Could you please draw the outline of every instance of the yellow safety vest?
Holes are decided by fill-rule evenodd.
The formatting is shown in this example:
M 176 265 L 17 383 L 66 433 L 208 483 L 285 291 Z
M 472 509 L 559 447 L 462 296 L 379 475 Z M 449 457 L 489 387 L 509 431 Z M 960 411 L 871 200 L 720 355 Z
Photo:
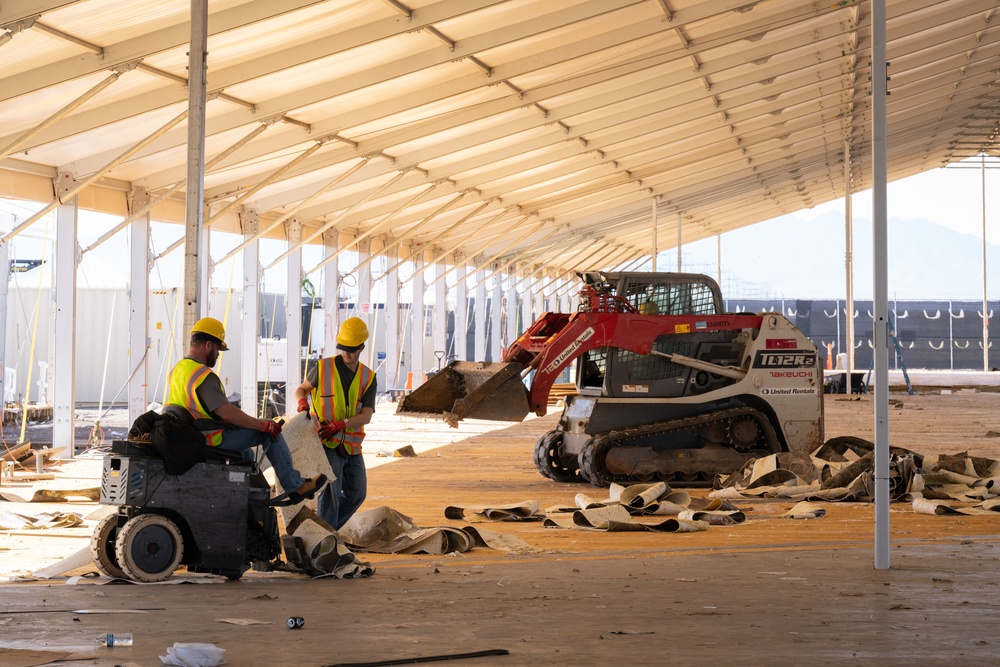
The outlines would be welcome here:
M 209 367 L 192 359 L 184 358 L 175 365 L 170 374 L 169 383 L 169 393 L 166 401 L 166 405 L 175 405 L 185 408 L 194 419 L 215 419 L 203 405 L 198 398 L 196 390 L 209 376 L 212 372 Z M 203 431 L 209 446 L 218 446 L 222 441 L 222 429 L 207 431 Z
M 340 375 L 336 369 L 335 357 L 320 359 L 317 363 L 317 384 L 312 393 L 312 405 L 322 423 L 338 420 L 343 420 L 361 413 L 362 409 L 361 400 L 375 378 L 375 373 L 361 363 L 349 388 L 345 391 L 341 384 Z M 342 444 L 350 454 L 362 454 L 361 446 L 365 436 L 364 426 L 355 429 L 349 428 L 337 434 L 338 439 L 323 441 L 324 447 L 335 448 Z

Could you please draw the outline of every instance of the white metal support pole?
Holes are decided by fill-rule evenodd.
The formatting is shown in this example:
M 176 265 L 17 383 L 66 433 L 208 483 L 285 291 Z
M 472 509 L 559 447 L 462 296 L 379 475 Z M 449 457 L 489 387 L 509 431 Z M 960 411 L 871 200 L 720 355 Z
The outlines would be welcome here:
M 983 328 L 983 371 L 988 373 L 990 369 L 989 362 L 989 314 L 987 296 L 987 235 L 986 212 L 986 190 L 985 167 L 985 154 L 981 152 L 982 206 L 982 218 L 983 240 L 982 246 L 983 272 L 983 308 L 982 312 Z
M 875 569 L 889 569 L 889 450 L 888 381 L 889 344 L 887 257 L 887 124 L 886 119 L 887 73 L 886 50 L 886 0 L 872 0 L 872 92 L 873 222 L 874 372 L 875 498 Z
M 411 346 L 411 364 L 410 368 L 413 374 L 413 388 L 415 389 L 423 383 L 423 375 L 425 371 L 424 356 L 425 323 L 424 302 L 425 281 L 423 277 L 424 259 L 422 251 L 414 251 L 411 258 L 413 269 L 411 319 L 412 323 Z
M 403 371 L 400 357 L 401 345 L 399 321 L 399 300 L 400 282 L 397 268 L 392 268 L 386 277 L 385 286 L 386 290 L 385 309 L 386 318 L 385 333 L 385 341 L 386 357 L 383 369 L 384 386 L 389 389 L 402 388 L 400 376 Z M 395 265 L 398 259 L 398 248 L 391 248 L 386 255 L 387 262 Z
M 523 304 L 523 320 L 525 323 L 533 321 L 534 291 L 536 286 L 534 281 L 527 278 L 530 269 L 525 267 L 520 271 L 515 270 L 514 275 L 511 283 L 508 287 L 508 294 L 512 293 L 516 294 L 521 304 Z M 517 288 L 523 283 L 523 288 Z
M 188 125 L 185 234 L 184 289 L 185 306 L 182 332 L 187 332 L 206 310 L 208 305 L 198 301 L 200 287 L 204 277 L 201 273 L 200 253 L 201 231 L 204 224 L 203 206 L 204 194 L 205 140 L 208 15 L 208 0 L 190 0 L 190 41 L 188 58 Z
M 446 280 L 436 280 L 434 287 L 435 300 L 433 322 L 434 368 L 443 367 L 445 363 L 445 356 L 448 350 L 447 343 L 448 306 L 447 299 L 448 289 Z M 447 268 L 443 258 L 435 263 L 435 277 L 442 277 Z M 456 333 L 458 328 L 456 323 Z
M 502 275 L 494 268 L 494 284 L 490 312 L 491 327 L 490 346 L 490 355 L 491 361 L 496 362 L 502 360 L 501 349 L 502 343 L 501 339 L 502 335 L 501 329 L 502 315 L 503 310 L 502 305 Z
M 56 223 L 54 301 L 55 310 L 53 347 L 54 351 L 52 374 L 53 414 L 52 444 L 56 448 L 63 448 L 68 459 L 75 456 L 75 368 L 77 241 L 77 197 L 59 205 L 56 210 Z M 56 179 L 56 194 L 58 198 L 74 182 L 70 174 L 58 173 Z
M 517 291 L 514 287 L 518 273 L 516 264 L 511 268 L 508 278 L 510 285 L 506 292 L 507 317 L 505 337 L 503 348 L 508 348 L 518 336 L 519 332 L 518 322 L 520 311 L 519 295 Z
M 216 316 L 212 312 L 210 300 L 210 291 L 214 266 L 211 257 L 211 231 L 208 226 L 202 225 L 199 232 L 200 236 L 198 261 L 199 265 L 198 271 L 200 278 L 198 284 L 198 295 L 197 300 L 200 306 L 200 316 Z M 215 318 L 222 320 L 221 316 Z M 189 331 L 190 327 L 184 330 Z
M 454 353 L 457 360 L 464 361 L 468 360 L 468 331 L 469 327 L 468 306 L 467 263 L 464 255 L 456 254 L 453 260 L 458 267 L 456 271 L 455 296 L 455 338 Z
M 475 279 L 478 283 L 475 287 L 475 301 L 474 305 L 475 313 L 474 360 L 481 361 L 486 359 L 487 325 L 486 290 L 485 279 L 487 274 L 481 257 L 476 262 L 476 267 Z
M 722 254 L 721 233 L 716 236 L 717 240 L 717 282 L 721 288 L 722 283 L 721 274 L 721 262 Z
M 130 271 L 128 293 L 128 300 L 130 311 L 128 352 L 130 376 L 128 383 L 128 415 L 130 424 L 147 410 L 148 402 L 148 365 L 147 354 L 150 343 L 148 327 L 149 317 L 149 284 L 150 256 L 149 249 L 150 219 L 148 212 L 132 222 L 130 226 Z M 129 195 L 130 212 L 146 206 L 150 197 L 145 188 L 135 187 Z
M 364 320 L 371 332 L 376 331 L 375 318 L 377 314 L 377 306 L 372 301 L 372 287 L 374 282 L 373 269 L 377 257 L 372 250 L 372 239 L 368 237 L 356 245 L 359 262 L 364 262 L 354 273 L 357 283 L 357 300 L 356 309 L 354 314 Z M 376 346 L 372 340 L 367 344 L 363 354 L 363 363 L 370 368 L 376 368 Z
M 302 253 L 300 248 L 287 256 L 287 285 L 285 307 L 287 344 L 285 376 L 286 403 L 291 400 L 293 391 L 302 383 L 302 297 L 301 293 L 302 271 Z M 287 241 L 289 248 L 296 248 L 302 236 L 302 225 L 296 218 L 287 224 Z
M 356 245 L 359 269 L 354 272 L 357 283 L 357 299 L 355 315 L 360 316 L 371 327 L 372 322 L 370 315 L 374 310 L 371 300 L 372 276 L 371 266 L 372 262 L 371 239 L 367 238 Z
M 6 390 L 13 390 L 13 387 L 5 387 L 5 375 L 6 361 L 5 354 L 6 346 L 7 316 L 10 270 L 9 244 L 0 240 L 0 410 L 1 412 Z
M 651 206 L 652 248 L 652 260 L 651 271 L 655 273 L 658 269 L 657 265 L 658 247 L 658 243 L 657 232 L 658 228 L 657 209 L 657 201 L 656 197 L 653 197 Z
M 845 259 L 846 275 L 845 333 L 846 337 L 846 379 L 845 384 L 847 394 L 851 393 L 851 379 L 854 366 L 854 340 L 855 324 L 853 315 L 854 311 L 853 276 L 853 221 L 852 198 L 850 176 L 850 167 L 851 161 L 849 140 L 845 140 L 844 152 L 845 158 L 845 227 L 846 255 Z
M 325 262 L 322 276 L 323 286 L 324 322 L 323 320 L 324 336 L 323 356 L 327 357 L 336 355 L 336 337 L 340 322 L 339 275 L 339 233 L 335 230 L 331 230 L 323 235 L 325 254 Z
M 537 278 L 533 279 L 533 286 L 532 290 L 533 294 L 533 310 L 531 318 L 526 323 L 526 325 L 535 321 L 545 312 L 545 301 L 543 288 L 543 284 L 541 278 Z
M 677 272 L 682 272 L 682 230 L 683 216 L 681 212 L 678 212 L 677 217 Z
M 241 407 L 250 414 L 262 416 L 258 399 L 259 365 L 260 304 L 259 286 L 260 281 L 259 241 L 257 237 L 260 223 L 258 211 L 248 208 L 242 213 L 243 239 L 247 242 L 242 251 L 243 274 L 242 285 L 242 324 L 238 352 L 241 368 Z M 268 347 L 264 353 L 264 363 L 269 363 Z

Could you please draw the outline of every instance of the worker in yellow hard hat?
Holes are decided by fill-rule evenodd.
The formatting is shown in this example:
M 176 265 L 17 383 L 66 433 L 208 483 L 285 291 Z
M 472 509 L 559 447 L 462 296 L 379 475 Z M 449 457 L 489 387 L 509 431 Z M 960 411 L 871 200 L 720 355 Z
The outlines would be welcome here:
M 337 356 L 320 359 L 307 374 L 307 378 L 295 391 L 299 412 L 309 412 L 310 408 L 308 397 L 312 399 L 312 411 L 317 417 L 317 430 L 335 478 L 317 498 L 317 514 L 335 529 L 340 529 L 363 503 L 367 494 L 366 470 L 362 454 L 362 443 L 365 437 L 364 426 L 370 422 L 374 413 L 377 385 L 375 372 L 359 362 L 369 335 L 368 327 L 362 319 L 352 316 L 341 324 L 336 338 Z
M 281 433 L 281 425 L 275 421 L 258 419 L 249 415 L 229 401 L 220 378 L 212 369 L 218 360 L 219 352 L 228 350 L 223 323 L 216 319 L 208 317 L 198 320 L 191 330 L 188 354 L 174 366 L 170 374 L 168 394 L 163 411 L 199 428 L 204 434 L 208 445 L 238 452 L 248 461 L 251 447 L 262 445 L 281 485 L 294 502 L 311 497 L 326 483 L 326 475 L 305 479 L 294 466 L 290 452 Z

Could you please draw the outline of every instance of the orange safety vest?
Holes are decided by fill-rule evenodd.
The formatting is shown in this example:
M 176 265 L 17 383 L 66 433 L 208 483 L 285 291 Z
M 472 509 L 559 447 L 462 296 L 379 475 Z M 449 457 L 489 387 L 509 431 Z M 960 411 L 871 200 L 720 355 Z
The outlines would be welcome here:
M 317 384 L 312 393 L 312 405 L 321 423 L 337 420 L 343 420 L 361 413 L 362 409 L 362 398 L 375 379 L 375 373 L 361 363 L 351 384 L 345 393 L 335 364 L 336 357 L 321 358 L 317 363 Z M 335 448 L 342 444 L 350 454 L 362 454 L 361 446 L 365 436 L 364 427 L 346 429 L 337 434 L 336 439 L 322 442 L 326 447 Z
M 194 419 L 215 419 L 201 403 L 195 390 L 213 373 L 209 367 L 192 359 L 184 358 L 175 365 L 170 374 L 169 381 L 169 392 L 165 404 L 170 405 L 175 405 L 185 408 Z M 223 429 L 203 431 L 209 446 L 218 446 L 222 441 Z

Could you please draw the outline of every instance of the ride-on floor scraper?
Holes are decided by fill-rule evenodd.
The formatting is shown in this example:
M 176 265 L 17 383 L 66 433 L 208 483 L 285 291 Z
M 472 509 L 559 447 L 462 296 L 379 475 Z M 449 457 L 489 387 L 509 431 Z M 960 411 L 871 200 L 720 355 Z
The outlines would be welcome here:
M 683 273 L 614 273 L 586 272 L 577 313 L 545 313 L 506 350 L 502 362 L 452 362 L 399 402 L 397 414 L 438 415 L 454 427 L 464 418 L 521 421 L 530 411 L 540 416 L 546 414 L 550 389 L 563 370 L 576 361 L 576 394 L 568 396 L 557 428 L 538 439 L 534 461 L 543 475 L 559 482 L 588 481 L 597 486 L 659 479 L 678 485 L 708 485 L 715 475 L 735 472 L 748 460 L 781 451 L 811 451 L 823 443 L 823 373 L 816 346 L 781 313 L 724 314 L 720 288 L 709 276 Z
M 279 559 L 282 549 L 275 507 L 292 501 L 289 493 L 271 498 L 269 485 L 255 461 L 243 462 L 238 453 L 205 447 L 207 460 L 194 464 L 181 474 L 169 474 L 165 462 L 147 441 L 115 440 L 110 454 L 104 457 L 100 503 L 117 508 L 98 523 L 91 540 L 91 551 L 98 569 L 106 576 L 152 583 L 168 578 L 181 565 L 186 565 L 189 572 L 210 573 L 237 580 L 250 568 L 260 571 L 291 569 Z M 286 541 L 285 550 L 290 553 L 290 546 Z

